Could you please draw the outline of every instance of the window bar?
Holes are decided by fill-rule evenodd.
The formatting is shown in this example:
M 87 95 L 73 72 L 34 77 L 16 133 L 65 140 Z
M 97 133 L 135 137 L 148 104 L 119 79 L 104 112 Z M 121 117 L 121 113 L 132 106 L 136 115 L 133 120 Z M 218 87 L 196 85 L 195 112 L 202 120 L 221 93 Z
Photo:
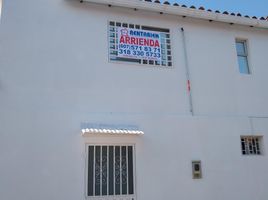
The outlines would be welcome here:
M 102 150 L 103 146 L 100 146 L 100 196 L 102 196 L 102 172 L 103 174 L 102 165 L 102 159 L 103 161 L 102 157 L 102 153 L 103 151 Z
M 115 191 L 116 193 L 115 188 L 116 188 L 115 183 L 116 176 L 115 173 L 115 169 L 116 165 L 115 160 L 115 146 L 113 146 L 113 161 L 114 159 L 113 166 L 114 164 L 113 171 L 114 171 L 113 174 L 113 179 L 114 185 L 113 190 L 114 188 L 114 194 L 113 192 L 114 196 L 116 194 Z
M 128 195 L 129 193 L 129 189 L 128 176 L 128 146 L 126 146 L 126 180 L 127 184 L 126 182 L 127 186 L 127 190 L 126 194 Z
M 110 154 L 109 150 L 109 146 L 107 144 L 107 164 L 106 162 L 107 169 L 107 173 L 106 177 L 107 175 L 106 181 L 107 185 L 106 183 L 107 188 L 106 191 L 107 189 L 106 195 L 108 196 L 110 191 L 109 190 L 109 186 L 110 182 L 109 179 L 110 181 L 109 176 L 109 158 Z
M 248 152 L 248 148 L 247 144 L 248 142 L 246 137 L 244 142 L 245 146 L 245 150 L 246 154 L 250 153 Z
M 133 146 L 128 146 L 129 152 L 128 150 L 129 158 L 128 156 L 129 168 L 128 172 L 129 180 L 129 194 L 133 195 L 134 193 L 134 177 L 135 179 L 133 172 L 134 174 L 133 165 Z
M 87 170 L 88 170 L 87 177 L 87 195 L 89 196 L 93 196 L 93 170 L 94 160 L 93 162 L 94 156 L 94 146 L 90 146 L 86 147 L 88 148 L 88 158 L 87 165 L 88 163 Z
M 119 194 L 122 195 L 122 185 L 123 187 L 122 180 L 122 146 L 120 146 L 119 151 L 119 155 L 120 159 L 119 164 L 120 169 L 119 171 L 120 173 L 119 172 L 120 180 L 120 190 Z
M 93 161 L 93 196 L 95 196 L 95 170 L 96 158 L 95 153 L 96 155 L 96 148 L 95 150 L 96 146 L 94 144 L 93 148 L 94 146 L 94 151 L 93 158 L 94 156 Z

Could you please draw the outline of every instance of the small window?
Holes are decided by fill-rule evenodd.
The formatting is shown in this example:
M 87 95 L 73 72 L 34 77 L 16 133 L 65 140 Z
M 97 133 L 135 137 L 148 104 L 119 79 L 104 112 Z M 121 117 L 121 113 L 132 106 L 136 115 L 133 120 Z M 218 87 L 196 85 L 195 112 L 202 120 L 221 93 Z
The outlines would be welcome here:
M 193 179 L 201 179 L 202 177 L 201 162 L 202 161 L 192 161 L 192 173 Z
M 243 74 L 250 74 L 249 66 L 248 61 L 247 43 L 245 40 L 244 40 L 236 40 L 236 46 L 237 56 L 239 68 L 240 73 Z
M 261 145 L 262 137 L 260 136 L 241 136 L 241 146 L 242 154 L 245 155 L 261 155 L 262 153 Z
M 167 67 L 171 67 L 172 65 L 171 44 L 170 33 L 169 29 L 146 26 L 110 21 L 108 30 L 109 42 L 109 61 L 124 62 L 133 63 L 145 65 L 160 66 Z
M 115 198 L 117 196 L 123 197 L 123 195 L 128 199 L 135 199 L 134 188 L 134 146 L 121 145 L 89 145 L 87 150 L 88 154 L 87 166 L 87 197 L 94 200 L 98 199 L 103 200 L 104 195 L 105 197 L 111 196 Z

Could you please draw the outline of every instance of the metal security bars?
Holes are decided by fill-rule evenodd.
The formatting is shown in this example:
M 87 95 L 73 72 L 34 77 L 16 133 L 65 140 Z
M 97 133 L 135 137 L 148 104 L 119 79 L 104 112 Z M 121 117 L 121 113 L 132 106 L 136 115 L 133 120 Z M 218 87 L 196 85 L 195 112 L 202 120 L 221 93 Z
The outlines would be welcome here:
M 87 192 L 87 196 L 92 198 L 101 197 L 103 200 L 105 195 L 109 200 L 111 196 L 121 196 L 132 197 L 123 199 L 134 199 L 134 159 L 133 161 L 134 147 L 132 146 L 112 146 L 92 145 L 88 145 L 88 161 Z
M 112 21 L 110 21 L 108 26 L 109 46 L 109 61 L 126 62 L 135 63 L 139 64 L 148 65 L 158 66 L 171 67 L 172 65 L 171 44 L 170 33 L 169 29 L 158 28 L 133 24 L 124 23 Z M 148 59 L 144 59 L 126 58 L 118 57 L 118 40 L 119 40 L 117 32 L 117 28 L 121 28 L 120 27 L 128 28 L 137 29 L 148 31 L 155 31 L 160 33 L 161 39 L 161 61 L 152 60 Z
M 260 142 L 261 138 L 260 136 L 241 136 L 241 142 L 242 154 L 245 155 L 261 155 L 261 146 Z

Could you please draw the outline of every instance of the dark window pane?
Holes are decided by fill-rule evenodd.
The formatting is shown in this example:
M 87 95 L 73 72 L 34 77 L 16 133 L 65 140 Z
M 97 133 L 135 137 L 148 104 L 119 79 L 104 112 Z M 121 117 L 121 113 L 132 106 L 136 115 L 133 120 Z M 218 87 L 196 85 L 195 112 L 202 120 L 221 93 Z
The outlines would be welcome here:
M 128 178 L 129 190 L 129 194 L 134 194 L 134 190 L 133 177 L 133 148 L 132 146 L 128 146 Z
M 93 196 L 93 177 L 94 179 L 93 174 L 94 174 L 93 172 L 94 156 L 94 146 L 89 146 L 88 151 L 88 196 Z
M 109 195 L 113 195 L 114 193 L 114 155 L 113 157 L 114 153 L 114 148 L 113 146 L 109 146 Z
M 244 143 L 240 144 L 242 145 L 242 150 L 245 150 L 245 144 Z
M 102 195 L 107 195 L 107 146 L 103 146 L 102 149 Z
M 256 143 L 257 152 L 258 151 L 260 151 L 259 143 Z
M 120 154 L 122 154 L 121 161 L 122 177 L 122 194 L 127 194 L 127 166 L 126 151 L 126 146 L 122 146 L 121 149 L 122 153 Z
M 199 164 L 195 164 L 194 166 L 194 170 L 197 171 L 201 170 L 200 169 L 200 168 Z
M 257 153 L 256 148 L 253 148 L 253 153 L 256 154 Z
M 120 189 L 121 183 L 120 178 L 121 180 L 120 173 L 120 148 L 121 147 L 117 146 L 115 148 L 115 194 L 118 195 L 120 194 Z
M 160 65 L 160 61 L 155 61 L 155 65 Z
M 99 196 L 100 194 L 100 146 L 96 146 L 95 149 L 96 153 L 95 151 L 95 196 Z

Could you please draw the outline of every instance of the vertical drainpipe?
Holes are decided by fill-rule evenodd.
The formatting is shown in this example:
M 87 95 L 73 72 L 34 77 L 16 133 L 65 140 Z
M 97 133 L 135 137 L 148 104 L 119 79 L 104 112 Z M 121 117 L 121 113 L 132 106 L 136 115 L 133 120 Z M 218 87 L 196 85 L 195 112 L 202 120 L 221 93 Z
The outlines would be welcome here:
M 185 37 L 184 28 L 181 28 L 182 37 L 183 41 L 183 47 L 185 62 L 185 66 L 187 82 L 187 90 L 189 98 L 189 106 L 190 112 L 193 116 L 194 114 L 192 98 L 191 84 L 190 77 L 189 67 L 187 51 L 186 45 L 186 41 Z

